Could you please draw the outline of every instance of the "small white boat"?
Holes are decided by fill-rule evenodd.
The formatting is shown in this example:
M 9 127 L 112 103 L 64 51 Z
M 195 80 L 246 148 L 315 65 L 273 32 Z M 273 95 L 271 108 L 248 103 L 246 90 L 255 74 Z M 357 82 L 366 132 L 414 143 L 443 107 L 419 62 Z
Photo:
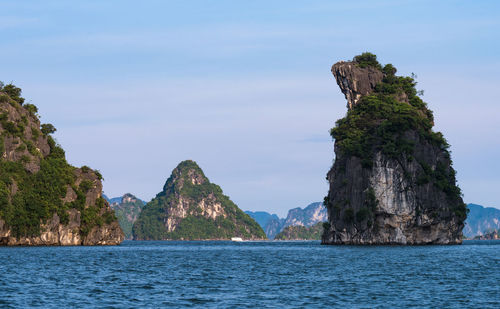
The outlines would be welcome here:
M 239 242 L 241 242 L 244 240 L 240 237 L 233 237 L 232 236 L 231 241 Z

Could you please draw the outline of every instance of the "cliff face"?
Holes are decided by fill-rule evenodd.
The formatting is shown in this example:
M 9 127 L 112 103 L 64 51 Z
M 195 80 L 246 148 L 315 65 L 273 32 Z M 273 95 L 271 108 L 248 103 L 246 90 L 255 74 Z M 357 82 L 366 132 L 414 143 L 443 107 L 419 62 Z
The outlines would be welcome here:
M 455 173 L 452 167 L 448 145 L 441 134 L 432 131 L 433 121 L 432 113 L 418 96 L 413 78 L 395 76 L 396 69 L 390 64 L 382 68 L 373 55 L 368 55 L 368 64 L 358 61 L 336 63 L 331 70 L 348 101 L 349 110 L 346 117 L 339 120 L 331 132 L 335 140 L 335 163 L 327 175 L 330 187 L 325 203 L 328 209 L 329 220 L 322 238 L 323 244 L 458 244 L 462 242 L 462 230 L 467 211 L 461 197 L 460 189 L 456 186 Z
M 132 227 L 136 220 L 137 220 L 142 209 L 145 204 L 144 202 L 133 195 L 129 193 L 125 193 L 121 198 L 120 197 L 118 202 L 114 202 L 109 205 L 114 211 L 120 225 L 125 235 L 125 239 L 132 239 Z
M 56 130 L 48 124 L 40 125 L 37 114 L 37 108 L 31 104 L 24 104 L 24 99 L 20 97 L 20 89 L 12 85 L 0 86 L 0 245 L 115 245 L 122 242 L 123 234 L 107 202 L 102 199 L 102 186 L 100 174 L 87 167 L 77 168 L 70 166 L 66 161 L 64 152 L 50 135 Z
M 374 91 L 375 86 L 381 82 L 384 76 L 380 70 L 371 66 L 361 67 L 352 62 L 343 62 L 343 61 L 333 65 L 331 70 L 338 84 L 345 96 L 347 101 L 347 108 L 352 109 L 359 101 L 361 97 Z
M 221 188 L 208 180 L 203 172 L 195 162 L 188 160 L 180 163 L 173 171 L 162 191 L 150 202 L 144 208 L 133 227 L 133 239 L 142 240 L 178 239 L 183 240 L 231 239 L 231 237 L 240 237 L 244 239 L 265 239 L 266 237 L 261 227 L 252 218 L 237 207 L 227 196 L 223 195 Z
M 292 226 L 302 226 L 309 227 L 319 222 L 327 221 L 327 213 L 326 209 L 321 202 L 310 203 L 305 209 L 300 208 L 296 208 L 289 210 L 287 217 L 285 220 L 283 227 Z

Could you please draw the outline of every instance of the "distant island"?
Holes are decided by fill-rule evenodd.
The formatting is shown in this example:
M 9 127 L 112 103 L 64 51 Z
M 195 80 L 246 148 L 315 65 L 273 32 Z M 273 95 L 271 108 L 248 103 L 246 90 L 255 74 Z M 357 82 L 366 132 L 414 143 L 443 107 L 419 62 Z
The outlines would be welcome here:
M 310 227 L 319 222 L 327 221 L 327 211 L 321 202 L 315 202 L 310 204 L 303 209 L 299 207 L 295 208 L 289 210 L 286 218 L 279 218 L 277 215 L 262 211 L 255 212 L 251 211 L 244 211 L 257 221 L 264 230 L 268 238 L 272 240 L 279 233 L 289 226 L 297 226 Z
M 324 222 L 319 222 L 309 227 L 304 226 L 296 225 L 289 226 L 283 229 L 280 233 L 276 235 L 275 240 L 320 240 L 322 236 L 324 228 Z
M 52 124 L 40 124 L 37 106 L 26 102 L 21 95 L 21 89 L 11 84 L 5 85 L 0 82 L 0 245 L 117 245 L 123 241 L 124 235 L 113 212 L 108 203 L 102 196 L 102 175 L 97 171 L 85 166 L 78 168 L 71 166 L 66 160 L 64 151 L 51 136 L 56 130 Z
M 240 237 L 245 240 L 261 240 L 266 239 L 266 235 L 260 226 L 250 216 L 246 214 L 224 194 L 219 186 L 210 182 L 196 162 L 189 160 L 181 162 L 174 170 L 166 182 L 161 192 L 157 194 L 155 198 L 145 205 L 133 227 L 132 232 L 134 240 L 229 240 L 233 237 Z
M 349 61 L 342 61 L 333 65 L 331 70 L 347 101 L 347 115 L 337 121 L 330 134 L 335 141 L 335 162 L 326 176 L 330 184 L 329 192 L 323 201 L 329 212 L 329 220 L 322 238 L 322 244 L 355 244 L 359 245 L 388 244 L 460 244 L 462 240 L 462 231 L 467 214 L 467 208 L 461 197 L 461 191 L 457 184 L 449 149 L 449 145 L 441 133 L 433 131 L 434 122 L 433 113 L 419 96 L 413 77 L 397 76 L 395 67 L 391 64 L 383 66 L 378 62 L 376 56 L 370 53 L 364 53 Z
M 105 195 L 105 199 L 110 203 L 110 207 L 114 210 L 119 223 L 125 235 L 125 239 L 132 240 L 132 229 L 133 225 L 138 218 L 141 211 L 145 204 L 145 202 L 139 199 L 130 193 L 126 193 L 121 197 L 108 199 Z

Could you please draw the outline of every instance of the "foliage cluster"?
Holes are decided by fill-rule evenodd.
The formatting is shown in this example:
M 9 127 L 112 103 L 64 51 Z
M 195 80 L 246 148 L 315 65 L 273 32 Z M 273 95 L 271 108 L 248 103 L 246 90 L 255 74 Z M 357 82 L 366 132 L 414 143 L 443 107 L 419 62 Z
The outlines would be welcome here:
M 325 222 L 319 222 L 309 227 L 301 226 L 289 226 L 283 229 L 280 233 L 276 235 L 275 240 L 320 240 L 325 226 Z
M 13 100 L 17 102 L 18 104 L 23 105 L 23 104 L 25 100 L 23 97 L 21 97 L 22 90 L 11 83 L 4 85 L 1 81 L 0 83 L 0 92 L 2 92 L 6 94 Z
M 369 52 L 365 52 L 360 55 L 353 57 L 353 61 L 357 66 L 362 68 L 373 67 L 377 69 L 381 70 L 382 68 L 381 64 L 377 61 L 377 56 Z

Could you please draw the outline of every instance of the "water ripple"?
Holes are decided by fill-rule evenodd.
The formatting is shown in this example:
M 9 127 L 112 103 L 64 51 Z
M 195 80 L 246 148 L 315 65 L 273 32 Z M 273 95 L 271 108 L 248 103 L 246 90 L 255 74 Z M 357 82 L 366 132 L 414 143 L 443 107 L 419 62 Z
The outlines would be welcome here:
M 220 242 L 128 242 L 115 247 L 36 247 L 0 248 L 0 308 L 39 307 L 47 308 L 68 307 L 134 308 L 183 307 L 218 308 L 222 307 L 259 308 L 287 307 L 292 308 L 316 307 L 385 308 L 399 307 L 458 308 L 470 307 L 485 308 L 500 308 L 500 294 L 498 283 L 500 279 L 500 241 L 470 241 L 460 246 L 401 247 L 394 246 L 372 247 L 340 246 L 321 246 L 316 242 L 265 242 L 243 243 Z

